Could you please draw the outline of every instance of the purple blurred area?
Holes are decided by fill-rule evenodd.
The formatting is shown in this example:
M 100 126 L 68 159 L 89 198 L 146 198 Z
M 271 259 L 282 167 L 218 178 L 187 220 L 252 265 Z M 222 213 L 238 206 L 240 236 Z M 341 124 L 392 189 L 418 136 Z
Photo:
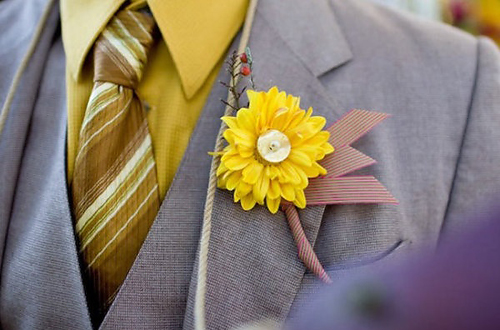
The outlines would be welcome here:
M 470 222 L 481 224 L 441 244 L 436 253 L 416 256 L 391 264 L 382 270 L 365 271 L 353 274 L 323 289 L 321 294 L 313 299 L 312 303 L 292 317 L 287 329 L 294 330 L 314 329 L 321 330 L 333 329 L 364 330 L 414 330 L 459 330 L 472 329 L 487 330 L 500 329 L 500 207 L 484 216 L 486 219 L 472 218 Z

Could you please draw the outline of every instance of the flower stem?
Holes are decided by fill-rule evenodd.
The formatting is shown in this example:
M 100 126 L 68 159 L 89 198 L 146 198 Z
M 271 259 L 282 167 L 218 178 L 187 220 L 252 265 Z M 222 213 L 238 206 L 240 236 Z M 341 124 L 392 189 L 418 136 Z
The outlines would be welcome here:
M 242 73 L 240 73 L 241 62 L 239 59 L 238 53 L 235 51 L 233 51 L 228 60 L 224 61 L 227 66 L 226 70 L 230 75 L 230 83 L 222 82 L 224 81 L 219 81 L 220 84 L 227 88 L 234 98 L 235 102 L 235 106 L 232 105 L 225 101 L 221 101 L 227 106 L 229 106 L 234 110 L 240 109 L 240 98 L 243 92 L 238 92 L 237 89 L 238 76 Z
M 314 273 L 319 279 L 328 284 L 332 283 L 331 279 L 324 269 L 306 236 L 303 228 L 301 224 L 298 212 L 296 208 L 293 204 L 283 204 L 282 207 L 285 213 L 286 218 L 295 241 L 297 245 L 299 258 L 300 258 L 308 270 Z

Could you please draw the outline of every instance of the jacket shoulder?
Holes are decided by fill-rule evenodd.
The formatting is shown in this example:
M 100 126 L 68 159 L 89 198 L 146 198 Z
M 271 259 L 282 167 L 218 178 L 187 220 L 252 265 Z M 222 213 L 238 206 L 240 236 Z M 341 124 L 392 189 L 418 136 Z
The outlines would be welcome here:
M 450 65 L 469 67 L 471 62 L 475 62 L 478 47 L 477 38 L 452 26 L 420 17 L 416 15 L 364 0 L 330 0 L 331 5 L 354 51 L 369 47 L 373 52 L 384 52 L 386 56 L 395 60 L 401 59 L 414 60 L 420 60 L 428 65 L 437 64 L 443 64 L 445 68 Z
M 3 104 L 8 89 L 13 78 L 14 74 L 27 50 L 32 39 L 43 12 L 48 2 L 47 0 L 10 0 L 8 1 L 0 1 L 0 97 L 0 104 Z
M 48 2 L 45 0 L 30 0 L 26 1 L 14 0 L 0 2 L 0 29 L 2 32 L 0 35 L 0 54 L 3 54 L 19 47 L 19 45 L 26 44 L 30 41 L 33 33 L 37 25 Z

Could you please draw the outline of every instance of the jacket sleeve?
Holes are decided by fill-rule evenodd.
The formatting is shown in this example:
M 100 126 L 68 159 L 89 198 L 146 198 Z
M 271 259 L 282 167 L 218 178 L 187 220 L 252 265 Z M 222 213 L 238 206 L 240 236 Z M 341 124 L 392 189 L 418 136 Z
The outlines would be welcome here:
M 477 65 L 475 83 L 471 95 L 468 117 L 450 196 L 447 210 L 440 236 L 447 236 L 451 233 L 461 230 L 469 223 L 474 221 L 475 217 L 470 215 L 478 216 L 485 212 L 486 208 L 500 198 L 500 52 L 496 45 L 490 40 L 486 38 L 478 38 Z

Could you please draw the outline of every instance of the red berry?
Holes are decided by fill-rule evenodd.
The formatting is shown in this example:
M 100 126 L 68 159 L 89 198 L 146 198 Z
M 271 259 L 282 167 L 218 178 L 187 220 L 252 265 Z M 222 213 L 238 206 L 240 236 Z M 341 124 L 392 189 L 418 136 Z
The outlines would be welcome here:
M 467 3 L 462 0 L 455 0 L 451 2 L 450 3 L 450 11 L 452 15 L 454 25 L 455 24 L 459 24 L 463 22 L 466 18 L 468 15 L 469 9 Z
M 249 67 L 247 66 L 243 66 L 240 71 L 242 75 L 247 76 L 251 74 L 251 71 Z
M 248 58 L 246 53 L 242 53 L 241 55 L 240 53 L 240 58 L 241 62 L 246 63 L 248 62 Z

